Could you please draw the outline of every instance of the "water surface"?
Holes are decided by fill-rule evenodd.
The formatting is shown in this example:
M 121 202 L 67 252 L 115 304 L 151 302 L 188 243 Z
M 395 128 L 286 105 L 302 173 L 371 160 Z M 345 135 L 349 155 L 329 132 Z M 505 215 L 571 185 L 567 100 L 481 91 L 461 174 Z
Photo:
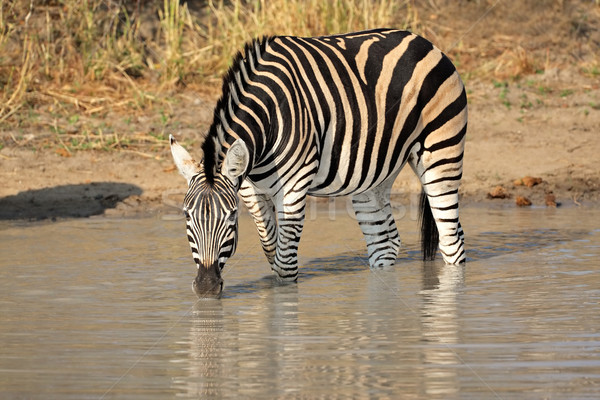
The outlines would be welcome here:
M 597 266 L 600 255 L 600 211 L 575 208 L 514 210 L 471 207 L 463 210 L 462 220 L 467 236 L 468 263 L 463 267 L 445 266 L 442 261 L 420 262 L 415 222 L 402 212 L 397 223 L 404 244 L 401 256 L 394 268 L 370 271 L 366 264 L 364 245 L 358 225 L 345 213 L 313 212 L 306 225 L 300 249 L 301 271 L 298 285 L 279 286 L 271 276 L 249 216 L 241 217 L 239 250 L 226 266 L 223 298 L 199 301 L 190 288 L 195 272 L 181 220 L 143 219 L 83 219 L 49 223 L 3 222 L 0 226 L 0 388 L 1 398 L 67 399 L 265 398 L 560 399 L 594 399 L 600 397 L 600 277 Z

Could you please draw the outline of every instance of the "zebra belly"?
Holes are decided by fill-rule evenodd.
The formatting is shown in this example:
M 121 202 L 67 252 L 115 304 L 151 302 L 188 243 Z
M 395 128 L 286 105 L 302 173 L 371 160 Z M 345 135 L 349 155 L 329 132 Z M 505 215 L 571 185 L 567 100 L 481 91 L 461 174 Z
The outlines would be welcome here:
M 323 187 L 322 182 L 329 171 L 321 171 L 320 167 L 308 191 L 308 194 L 317 197 L 334 197 L 358 194 L 378 186 L 383 182 L 389 179 L 396 177 L 399 171 L 404 167 L 405 161 L 400 165 L 396 166 L 394 169 L 378 175 L 374 173 L 368 174 L 365 180 L 361 182 L 360 174 L 354 174 L 355 171 L 348 169 L 348 163 L 341 162 L 337 164 L 337 172 L 332 182 L 327 186 Z M 346 185 L 344 182 L 349 173 L 353 176 Z

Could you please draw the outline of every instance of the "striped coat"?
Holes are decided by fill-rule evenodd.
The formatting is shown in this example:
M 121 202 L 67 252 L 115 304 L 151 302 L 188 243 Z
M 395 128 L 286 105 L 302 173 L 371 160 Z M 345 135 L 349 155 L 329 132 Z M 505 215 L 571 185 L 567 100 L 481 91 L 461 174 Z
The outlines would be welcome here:
M 462 230 L 458 218 L 458 188 L 462 172 L 462 162 L 467 121 L 467 104 L 465 88 L 451 61 L 428 41 L 409 32 L 383 29 L 341 35 L 310 38 L 288 37 L 271 37 L 253 41 L 236 57 L 223 82 L 223 93 L 215 108 L 215 118 L 203 143 L 201 161 L 189 171 L 179 168 L 188 179 L 206 180 L 209 186 L 224 179 L 231 183 L 233 192 L 239 192 L 255 220 L 266 256 L 273 269 L 282 280 L 295 280 L 297 276 L 297 251 L 302 229 L 307 195 L 322 196 L 351 195 L 357 218 L 366 239 L 370 263 L 373 268 L 395 263 L 400 243 L 389 203 L 389 192 L 395 178 L 407 161 L 423 184 L 424 248 L 426 258 L 432 258 L 438 246 L 446 263 L 461 263 L 465 258 Z M 194 201 L 203 195 L 186 196 L 186 208 L 195 209 Z M 199 272 L 207 264 L 215 260 L 199 260 Z

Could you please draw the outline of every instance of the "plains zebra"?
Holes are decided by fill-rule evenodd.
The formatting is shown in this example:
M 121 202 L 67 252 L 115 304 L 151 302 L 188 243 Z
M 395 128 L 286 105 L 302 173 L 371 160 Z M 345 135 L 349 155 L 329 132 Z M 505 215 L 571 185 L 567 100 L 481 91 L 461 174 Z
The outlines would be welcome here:
M 381 29 L 340 35 L 307 38 L 284 36 L 268 37 L 252 41 L 237 55 L 223 81 L 222 96 L 216 104 L 214 120 L 202 145 L 202 155 L 198 163 L 171 137 L 170 141 L 174 160 L 189 186 L 184 202 L 189 242 L 199 271 L 193 286 L 198 296 L 219 294 L 222 288 L 220 272 L 235 249 L 237 225 L 237 192 L 241 195 L 256 223 L 264 252 L 271 267 L 282 281 L 296 281 L 298 272 L 297 252 L 305 215 L 306 196 L 332 196 L 351 195 L 357 219 L 366 239 L 371 268 L 395 264 L 400 243 L 390 204 L 390 187 L 407 161 L 422 182 L 422 239 L 425 259 L 433 258 L 438 246 L 446 263 L 455 264 L 465 261 L 463 234 L 458 215 L 458 190 L 461 177 L 465 133 L 467 128 L 467 101 L 464 86 L 452 62 L 427 40 L 409 32 L 387 29 Z

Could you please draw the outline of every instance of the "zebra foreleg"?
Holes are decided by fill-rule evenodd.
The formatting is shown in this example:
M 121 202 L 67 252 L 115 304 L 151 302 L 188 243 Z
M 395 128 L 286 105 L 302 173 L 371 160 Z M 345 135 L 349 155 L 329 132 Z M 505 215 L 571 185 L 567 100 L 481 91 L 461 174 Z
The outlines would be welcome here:
M 294 193 L 283 197 L 284 198 L 276 203 L 278 227 L 277 238 L 277 248 L 274 262 L 272 268 L 281 282 L 296 282 L 298 274 L 298 247 L 303 228 L 305 216 L 306 193 Z
M 255 187 L 245 180 L 240 189 L 239 193 L 241 197 L 253 218 L 258 232 L 263 250 L 269 264 L 273 265 L 277 246 L 277 221 L 275 215 L 275 208 L 272 200 L 268 195 L 258 193 Z
M 366 240 L 369 259 L 370 268 L 379 268 L 389 266 L 395 264 L 401 242 L 393 216 L 390 204 L 390 184 L 383 184 L 378 187 L 362 193 L 353 196 L 352 201 L 357 220 Z

